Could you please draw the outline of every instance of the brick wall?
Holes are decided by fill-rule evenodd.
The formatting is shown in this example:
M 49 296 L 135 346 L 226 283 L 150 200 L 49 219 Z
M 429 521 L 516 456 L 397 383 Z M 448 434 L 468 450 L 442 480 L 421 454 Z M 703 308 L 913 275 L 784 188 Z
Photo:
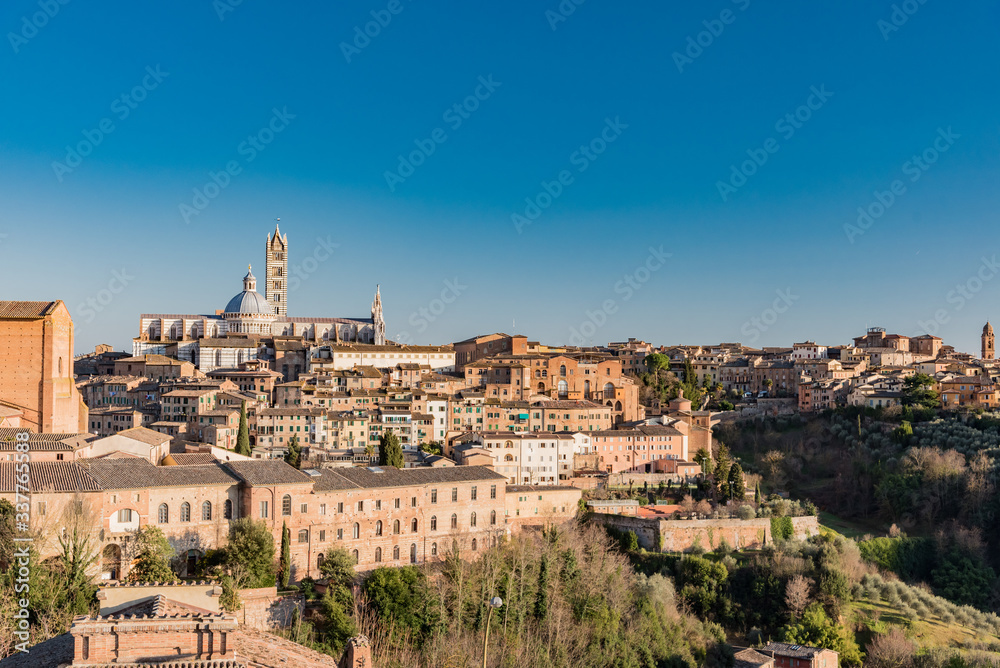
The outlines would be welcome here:
M 276 587 L 248 589 L 239 591 L 243 606 L 236 614 L 241 624 L 263 631 L 290 626 L 297 611 L 301 619 L 304 609 L 304 599 L 300 596 L 278 596 Z
M 729 519 L 677 520 L 652 519 L 595 513 L 593 519 L 622 531 L 632 531 L 636 533 L 640 546 L 650 551 L 689 552 L 697 545 L 709 552 L 725 541 L 732 549 L 757 549 L 772 541 L 770 517 L 749 520 Z M 818 519 L 814 516 L 792 518 L 795 539 L 804 539 L 819 533 Z

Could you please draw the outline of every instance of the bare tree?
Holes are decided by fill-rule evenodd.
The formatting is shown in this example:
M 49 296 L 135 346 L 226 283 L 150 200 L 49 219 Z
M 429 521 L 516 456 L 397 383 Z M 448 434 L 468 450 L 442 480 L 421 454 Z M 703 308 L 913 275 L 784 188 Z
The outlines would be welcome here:
M 786 584 L 785 602 L 793 618 L 796 619 L 800 616 L 810 601 L 810 596 L 811 580 L 801 575 L 795 575 Z
M 916 648 L 914 644 L 906 638 L 904 632 L 898 627 L 893 627 L 885 634 L 877 636 L 867 645 L 867 658 L 865 662 L 866 668 L 909 668 L 913 667 Z

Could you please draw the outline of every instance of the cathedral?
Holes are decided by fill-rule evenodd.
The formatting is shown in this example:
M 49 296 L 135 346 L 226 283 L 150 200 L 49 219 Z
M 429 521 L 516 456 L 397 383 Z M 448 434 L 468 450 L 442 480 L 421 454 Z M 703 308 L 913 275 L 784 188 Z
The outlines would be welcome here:
M 224 309 L 216 311 L 214 315 L 142 314 L 139 335 L 133 339 L 133 355 L 158 354 L 192 362 L 203 372 L 221 368 L 232 368 L 251 360 L 275 360 L 284 353 L 332 343 L 357 343 L 385 345 L 385 331 L 380 292 L 377 287 L 369 318 L 313 317 L 288 316 L 289 249 L 288 236 L 281 234 L 277 224 L 273 235 L 269 234 L 266 241 L 264 296 L 257 291 L 257 280 L 250 265 L 242 281 L 242 290 L 230 299 Z

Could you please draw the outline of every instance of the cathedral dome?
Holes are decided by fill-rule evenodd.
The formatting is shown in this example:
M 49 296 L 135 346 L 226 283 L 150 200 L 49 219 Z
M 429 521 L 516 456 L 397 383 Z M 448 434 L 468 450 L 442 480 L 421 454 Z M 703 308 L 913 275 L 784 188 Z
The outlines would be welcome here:
M 266 298 L 255 291 L 256 280 L 248 266 L 248 274 L 243 278 L 244 290 L 232 298 L 225 308 L 224 312 L 230 314 L 274 314 L 274 309 Z

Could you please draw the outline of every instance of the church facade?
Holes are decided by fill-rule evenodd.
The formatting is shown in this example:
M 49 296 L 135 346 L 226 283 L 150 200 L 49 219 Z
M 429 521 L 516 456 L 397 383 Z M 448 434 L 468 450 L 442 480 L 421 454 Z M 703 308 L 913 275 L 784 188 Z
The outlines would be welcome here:
M 141 315 L 139 335 L 133 339 L 133 355 L 158 354 L 192 362 L 203 372 L 240 366 L 243 362 L 259 359 L 273 359 L 283 351 L 320 345 L 346 343 L 385 344 L 385 330 L 380 293 L 377 287 L 369 318 L 319 317 L 294 317 L 288 315 L 288 268 L 289 246 L 287 234 L 282 236 L 277 224 L 273 235 L 268 235 L 266 243 L 264 295 L 257 291 L 257 280 L 250 266 L 242 281 L 242 291 L 233 296 L 224 308 L 212 314 L 179 314 L 145 313 Z

